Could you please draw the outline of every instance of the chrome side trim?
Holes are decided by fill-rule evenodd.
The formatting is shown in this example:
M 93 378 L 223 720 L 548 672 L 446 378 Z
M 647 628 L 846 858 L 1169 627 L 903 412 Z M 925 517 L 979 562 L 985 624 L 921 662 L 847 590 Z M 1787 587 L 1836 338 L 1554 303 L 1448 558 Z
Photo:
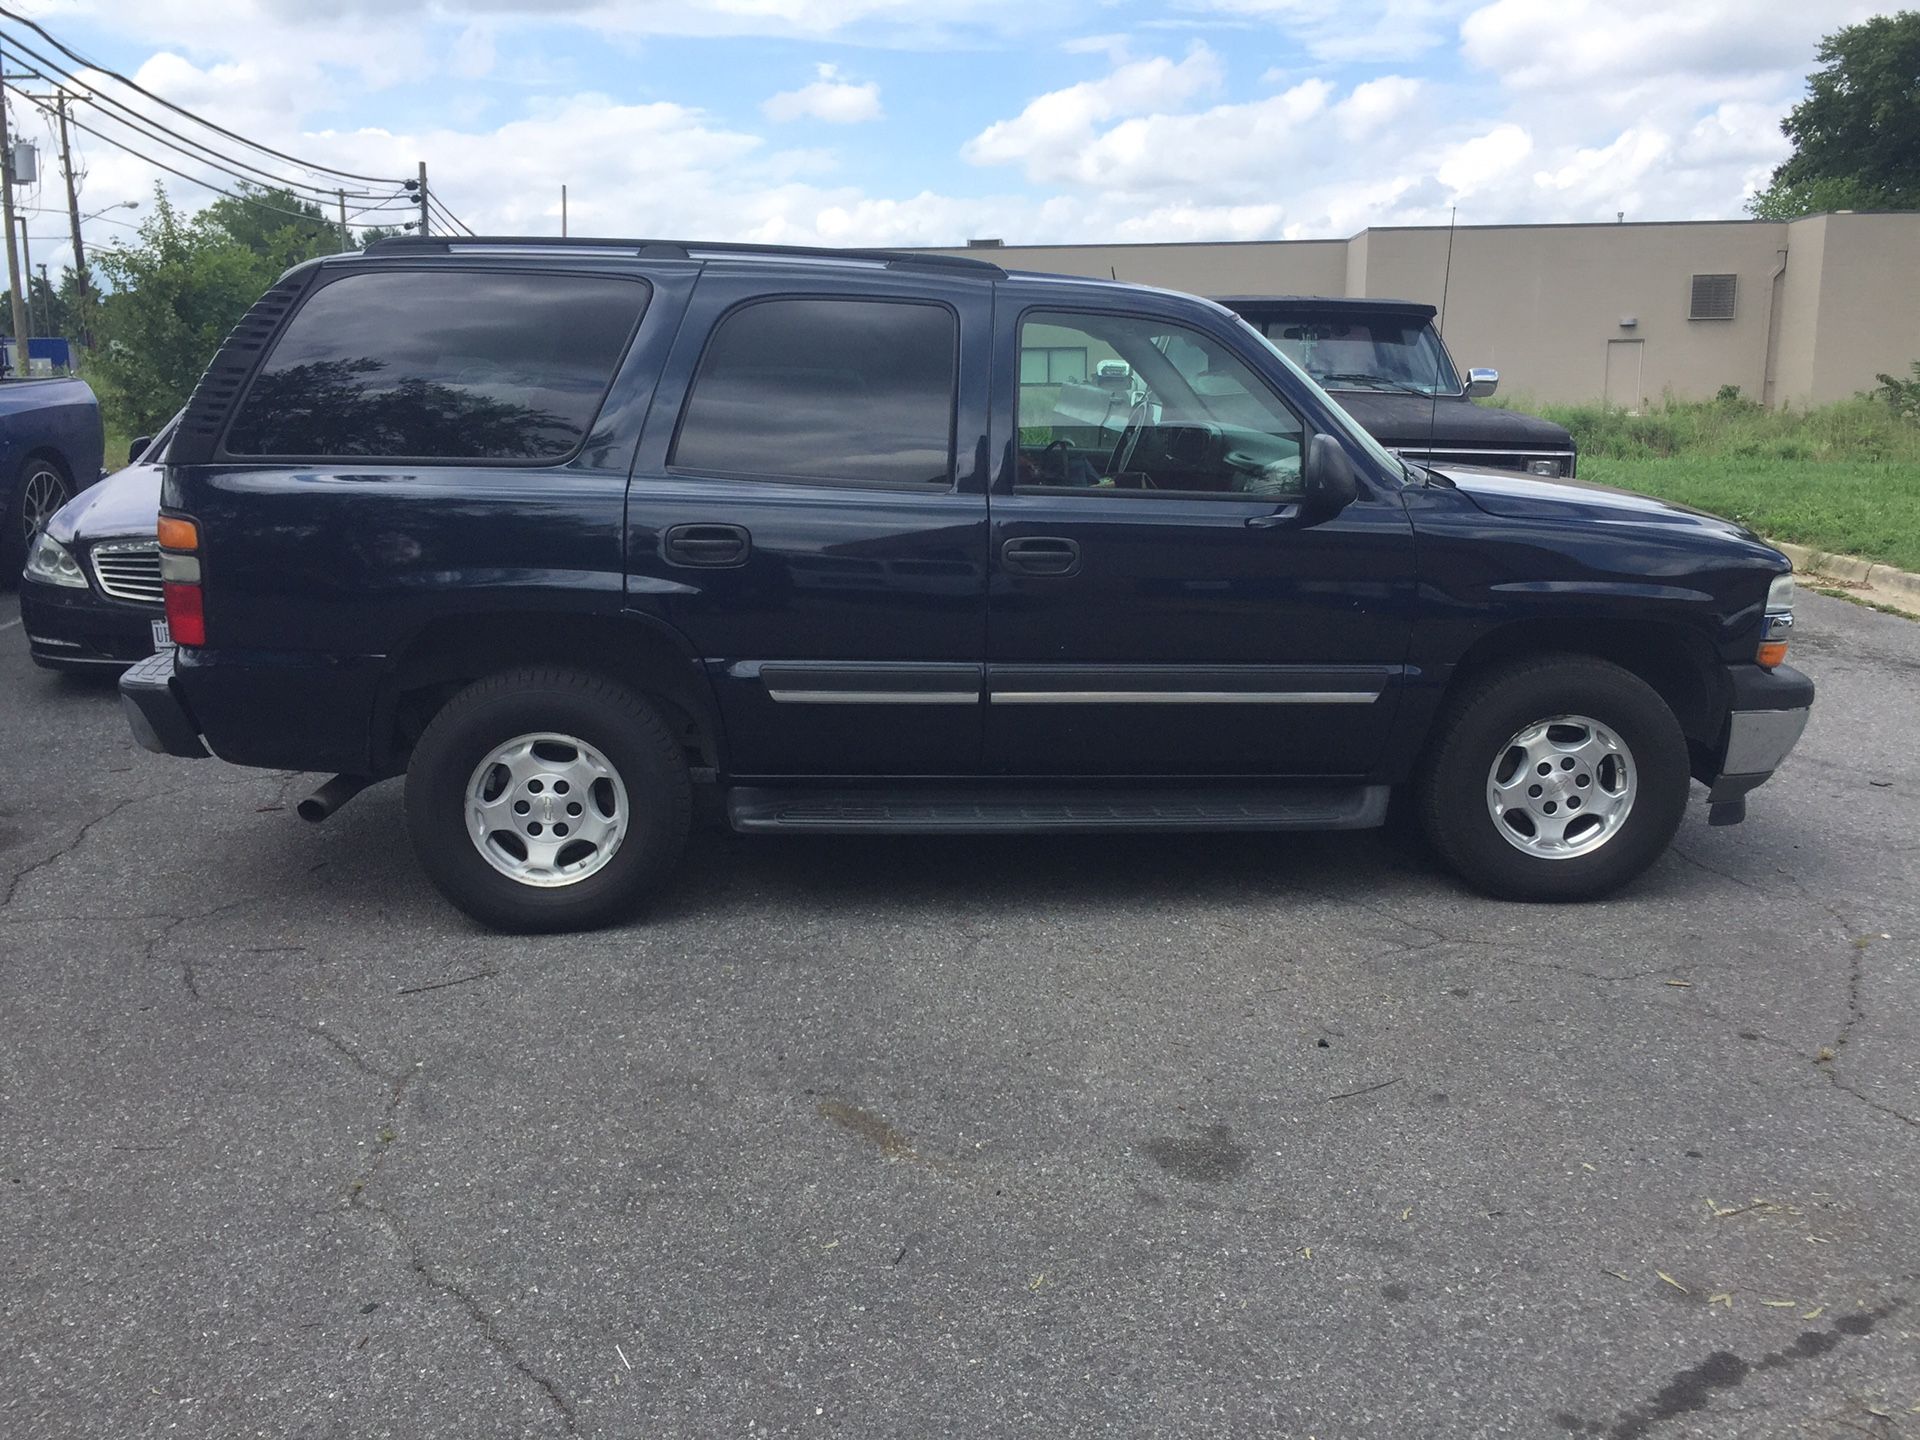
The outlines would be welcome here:
M 767 693 L 774 702 L 793 704 L 952 705 L 972 705 L 980 703 L 978 691 L 868 691 L 846 690 L 786 690 L 769 688 Z
M 1378 699 L 1380 691 L 1227 691 L 1061 690 L 1057 691 L 992 691 L 989 696 L 990 703 L 1003 704 L 1369 704 Z

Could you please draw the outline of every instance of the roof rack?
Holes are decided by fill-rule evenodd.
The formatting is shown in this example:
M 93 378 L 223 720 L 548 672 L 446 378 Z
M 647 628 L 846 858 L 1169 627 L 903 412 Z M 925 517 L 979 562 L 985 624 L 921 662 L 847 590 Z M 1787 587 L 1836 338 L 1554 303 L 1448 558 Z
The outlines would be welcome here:
M 630 252 L 647 259 L 690 259 L 703 255 L 734 255 L 821 260 L 849 260 L 883 264 L 891 268 L 958 271 L 991 278 L 1004 278 L 1005 270 L 993 262 L 968 257 L 868 248 L 817 247 L 736 242 L 683 241 L 637 238 L 506 236 L 431 236 L 406 235 L 383 238 L 366 247 L 365 254 L 416 253 L 451 253 L 457 249 L 487 248 L 572 249 Z

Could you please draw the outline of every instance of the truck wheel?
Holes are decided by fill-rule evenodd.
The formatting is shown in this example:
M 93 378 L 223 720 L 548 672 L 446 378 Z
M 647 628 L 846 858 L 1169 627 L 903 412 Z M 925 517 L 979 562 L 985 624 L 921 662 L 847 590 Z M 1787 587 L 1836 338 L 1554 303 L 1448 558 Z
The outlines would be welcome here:
M 74 494 L 72 484 L 59 461 L 43 454 L 33 454 L 25 460 L 0 515 L 0 579 L 10 584 L 17 579 L 25 563 L 28 546 L 32 538 Z
M 406 775 L 405 804 L 416 857 L 443 894 L 471 917 L 498 929 L 527 932 L 587 929 L 621 918 L 671 874 L 684 850 L 691 814 L 691 783 L 681 746 L 648 702 L 612 681 L 589 672 L 545 667 L 510 671 L 475 683 L 456 695 L 432 720 L 416 746 Z
M 1423 826 L 1440 855 L 1466 882 L 1491 895 L 1514 900 L 1579 900 L 1602 896 L 1641 874 L 1669 844 L 1685 809 L 1689 785 L 1688 749 L 1676 718 L 1657 692 L 1633 674 L 1603 660 L 1566 656 L 1519 662 L 1472 682 L 1444 708 L 1416 793 Z

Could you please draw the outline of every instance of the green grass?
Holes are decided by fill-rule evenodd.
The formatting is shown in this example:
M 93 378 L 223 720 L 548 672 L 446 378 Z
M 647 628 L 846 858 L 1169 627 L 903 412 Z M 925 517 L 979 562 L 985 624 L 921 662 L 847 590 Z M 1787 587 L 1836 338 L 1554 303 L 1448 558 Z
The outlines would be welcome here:
M 1708 402 L 1671 401 L 1636 416 L 1599 405 L 1540 405 L 1507 396 L 1492 403 L 1545 416 L 1568 427 L 1580 448 L 1580 478 L 1650 494 L 1736 519 L 1767 536 L 1920 571 L 1920 427 L 1880 399 L 1861 397 L 1819 408 L 1772 410 L 1732 396 Z
M 1920 465 L 1865 461 L 1734 460 L 1707 456 L 1632 459 L 1592 458 L 1582 455 L 1579 478 L 1665 498 L 1735 519 L 1770 538 L 1889 563 L 1907 570 L 1920 571 Z

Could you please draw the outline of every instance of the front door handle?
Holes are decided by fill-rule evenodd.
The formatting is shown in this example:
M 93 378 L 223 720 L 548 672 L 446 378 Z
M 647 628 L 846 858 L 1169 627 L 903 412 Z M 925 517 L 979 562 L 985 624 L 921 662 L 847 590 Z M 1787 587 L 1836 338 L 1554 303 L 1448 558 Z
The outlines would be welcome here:
M 1052 577 L 1067 577 L 1079 573 L 1081 563 L 1080 548 L 1076 541 L 1063 537 L 1033 536 L 1006 540 L 1002 548 L 1003 563 L 1009 571 L 1025 575 Z
M 668 563 L 679 566 L 729 567 L 743 565 L 751 552 L 750 533 L 743 526 L 715 523 L 692 523 L 672 526 L 661 535 L 660 554 Z

